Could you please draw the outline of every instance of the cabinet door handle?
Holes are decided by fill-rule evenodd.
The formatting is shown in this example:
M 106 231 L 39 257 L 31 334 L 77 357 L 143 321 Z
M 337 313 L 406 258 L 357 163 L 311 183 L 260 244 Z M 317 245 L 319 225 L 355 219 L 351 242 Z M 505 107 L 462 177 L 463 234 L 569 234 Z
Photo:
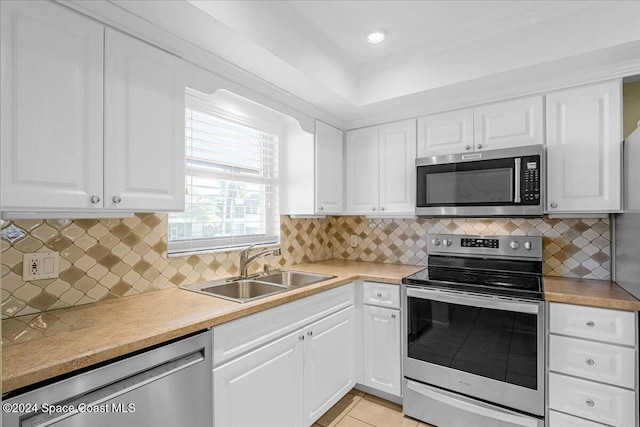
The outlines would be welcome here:
M 303 336 L 305 335 L 300 335 L 299 338 L 299 340 L 303 341 L 305 337 Z
M 320 206 L 319 210 L 322 211 L 324 210 L 324 207 L 322 206 Z
M 466 145 L 465 148 L 465 150 L 469 151 L 470 149 L 471 151 L 471 146 L 470 145 Z
M 595 323 L 594 322 L 590 320 L 591 321 L 587 321 L 586 324 L 586 326 L 590 327 L 594 327 L 595 325 Z
M 311 331 L 307 332 L 308 337 L 309 336 L 312 336 L 314 334 L 312 333 L 314 332 Z
M 96 204 L 100 202 L 101 200 L 101 198 L 97 195 L 93 195 L 90 200 L 92 202 L 90 203 Z
M 556 206 L 558 206 L 556 202 L 552 202 L 550 206 L 552 207 L 550 208 L 554 208 L 554 209 L 558 207 Z
M 589 358 L 585 361 L 587 365 L 592 366 L 596 363 L 595 362 L 592 358 Z
M 121 202 L 121 197 L 120 197 L 116 195 L 115 197 L 114 195 L 112 199 L 113 203 L 118 204 Z
M 483 144 L 478 144 L 477 147 L 478 149 L 482 149 L 483 148 Z
M 376 208 L 375 207 L 371 207 L 371 211 L 376 211 Z
M 591 399 L 587 399 L 585 403 L 586 403 L 587 406 L 591 407 L 595 406 L 595 402 Z
M 380 208 L 382 212 L 383 211 L 386 209 L 383 207 Z
M 394 319 L 397 317 L 396 314 L 391 314 L 391 318 Z

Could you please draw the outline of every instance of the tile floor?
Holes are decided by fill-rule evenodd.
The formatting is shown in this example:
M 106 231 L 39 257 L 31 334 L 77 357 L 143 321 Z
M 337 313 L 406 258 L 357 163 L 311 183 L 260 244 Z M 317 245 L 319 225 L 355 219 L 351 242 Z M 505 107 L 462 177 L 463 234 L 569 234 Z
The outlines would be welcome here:
M 425 427 L 434 427 L 403 415 L 402 411 L 402 407 L 396 404 L 365 393 L 353 388 L 349 393 L 336 404 L 313 425 L 313 427 Z

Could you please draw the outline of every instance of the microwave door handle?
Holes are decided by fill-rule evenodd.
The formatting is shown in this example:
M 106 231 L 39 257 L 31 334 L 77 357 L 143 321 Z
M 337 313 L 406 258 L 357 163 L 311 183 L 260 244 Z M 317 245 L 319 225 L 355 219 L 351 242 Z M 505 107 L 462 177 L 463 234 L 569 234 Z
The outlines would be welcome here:
M 521 173 L 521 158 L 515 158 L 515 184 L 514 203 L 521 203 L 521 191 L 520 187 Z

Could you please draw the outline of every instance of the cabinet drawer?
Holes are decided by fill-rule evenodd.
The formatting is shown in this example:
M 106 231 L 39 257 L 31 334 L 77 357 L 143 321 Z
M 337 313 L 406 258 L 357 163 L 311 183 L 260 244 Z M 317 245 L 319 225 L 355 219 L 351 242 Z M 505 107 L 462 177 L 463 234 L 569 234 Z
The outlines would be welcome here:
M 574 305 L 550 303 L 550 332 L 577 337 L 633 346 L 635 345 L 635 314 L 632 312 Z
M 554 411 L 549 411 L 549 422 L 548 427 L 606 427 L 601 424 L 590 421 L 580 418 L 574 417 L 569 415 Z
M 635 384 L 635 350 L 628 348 L 577 339 L 550 335 L 550 353 L 549 368 L 553 371 L 633 389 Z
M 626 427 L 635 425 L 636 416 L 635 411 L 636 399 L 633 391 L 583 380 L 568 377 L 550 372 L 549 377 L 549 408 L 553 409 L 616 427 Z
M 400 308 L 400 286 L 396 285 L 364 281 L 363 298 L 364 304 L 393 308 Z

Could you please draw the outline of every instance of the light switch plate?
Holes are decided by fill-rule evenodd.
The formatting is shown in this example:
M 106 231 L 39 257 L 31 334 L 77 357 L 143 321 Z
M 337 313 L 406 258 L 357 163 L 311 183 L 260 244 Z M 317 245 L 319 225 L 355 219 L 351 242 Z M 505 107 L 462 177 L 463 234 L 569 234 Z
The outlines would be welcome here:
M 23 280 L 26 281 L 55 278 L 59 277 L 59 252 L 40 252 L 36 253 L 25 253 L 23 256 Z

